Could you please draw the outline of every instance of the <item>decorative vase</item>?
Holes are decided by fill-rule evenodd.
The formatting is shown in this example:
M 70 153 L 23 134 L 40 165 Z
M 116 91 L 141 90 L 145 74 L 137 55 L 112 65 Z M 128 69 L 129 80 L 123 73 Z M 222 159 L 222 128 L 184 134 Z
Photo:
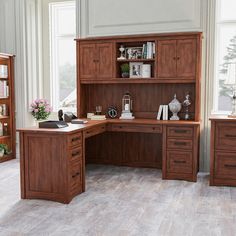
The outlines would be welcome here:
M 175 93 L 174 98 L 169 104 L 169 108 L 170 110 L 173 114 L 171 118 L 169 119 L 172 120 L 179 120 L 179 117 L 177 115 L 178 113 L 181 109 L 181 103 L 176 99 L 176 95 Z
M 3 157 L 4 155 L 4 150 L 2 150 L 4 149 L 0 150 L 0 157 Z
M 129 73 L 127 72 L 122 72 L 122 78 L 129 78 Z
M 38 129 L 39 127 L 39 123 L 46 121 L 47 120 L 35 120 L 35 125 Z

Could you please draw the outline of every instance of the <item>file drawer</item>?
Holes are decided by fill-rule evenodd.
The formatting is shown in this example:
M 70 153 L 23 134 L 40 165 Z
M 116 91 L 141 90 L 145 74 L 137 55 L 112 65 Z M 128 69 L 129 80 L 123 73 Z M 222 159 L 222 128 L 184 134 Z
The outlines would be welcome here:
M 173 126 L 169 126 L 168 128 L 167 126 L 167 136 L 170 137 L 187 137 L 192 138 L 193 134 L 193 128 L 191 127 L 174 126 Z

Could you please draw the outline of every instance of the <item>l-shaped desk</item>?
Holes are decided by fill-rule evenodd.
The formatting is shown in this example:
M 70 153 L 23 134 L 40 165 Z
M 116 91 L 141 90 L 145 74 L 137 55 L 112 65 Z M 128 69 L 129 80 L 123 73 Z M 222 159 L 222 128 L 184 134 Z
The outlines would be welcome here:
M 122 155 L 123 161 L 103 161 L 102 163 L 146 167 L 153 167 L 144 159 L 151 155 L 156 157 L 159 161 L 163 179 L 178 179 L 196 182 L 199 162 L 199 132 L 200 122 L 192 121 L 161 121 L 149 119 L 139 119 L 129 120 L 109 119 L 102 121 L 88 121 L 88 123 L 82 125 L 72 124 L 65 128 L 57 129 L 40 129 L 35 127 L 18 129 L 20 133 L 20 161 L 21 183 L 21 195 L 22 199 L 46 199 L 65 203 L 69 203 L 73 197 L 85 191 L 85 164 L 87 157 L 92 151 L 94 156 L 102 149 L 117 145 L 126 136 L 119 136 L 119 142 L 115 138 L 113 142 L 105 143 L 104 142 L 117 134 L 132 134 L 132 137 L 140 137 L 140 142 L 128 147 L 124 144 L 117 147 L 124 149 L 116 156 Z M 140 147 L 143 151 L 141 156 L 142 160 L 136 166 L 135 161 L 131 161 L 123 160 L 133 151 L 139 152 Z M 104 144 L 94 149 L 94 143 L 89 141 L 95 137 Z M 107 133 L 111 135 L 107 139 L 101 136 Z M 152 136 L 150 147 L 149 140 L 145 134 Z M 95 163 L 99 163 L 99 159 L 96 159 Z M 112 156 L 112 151 L 107 154 Z M 157 163 L 156 168 L 160 167 Z

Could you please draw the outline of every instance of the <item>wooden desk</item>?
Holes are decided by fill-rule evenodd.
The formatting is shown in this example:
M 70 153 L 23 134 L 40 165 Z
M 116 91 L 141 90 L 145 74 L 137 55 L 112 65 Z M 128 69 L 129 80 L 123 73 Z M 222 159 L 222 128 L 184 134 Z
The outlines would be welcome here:
M 199 122 L 189 121 L 160 121 L 148 119 L 123 120 L 115 119 L 116 120 L 94 121 L 90 121 L 84 125 L 80 125 L 70 124 L 69 127 L 60 129 L 43 129 L 33 128 L 17 129 L 20 133 L 21 198 L 28 199 L 32 198 L 47 199 L 64 203 L 69 203 L 73 197 L 85 191 L 85 160 L 91 163 L 95 163 L 149 167 L 162 168 L 162 173 L 163 179 L 180 179 L 192 181 L 196 181 L 198 166 Z M 141 151 L 139 161 L 134 157 Z M 118 152 L 112 154 L 113 150 L 118 150 Z M 94 160 L 90 156 L 97 156 Z M 103 158 L 99 159 L 101 152 Z M 133 139 L 129 140 L 130 135 Z M 155 158 L 151 161 L 150 162 L 150 158 Z

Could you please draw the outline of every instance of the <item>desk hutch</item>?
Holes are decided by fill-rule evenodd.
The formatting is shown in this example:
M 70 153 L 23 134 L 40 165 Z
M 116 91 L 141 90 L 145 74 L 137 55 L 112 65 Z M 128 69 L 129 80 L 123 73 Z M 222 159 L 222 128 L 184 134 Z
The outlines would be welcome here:
M 192 181 L 196 181 L 199 162 L 200 99 L 201 51 L 201 33 L 195 33 L 180 33 L 122 36 L 88 38 L 76 40 L 77 46 L 77 94 L 78 114 L 79 118 L 85 118 L 88 112 L 94 112 L 96 105 L 102 105 L 104 114 L 110 105 L 118 108 L 118 118 L 121 113 L 121 102 L 123 96 L 128 90 L 133 99 L 133 108 L 134 120 L 109 119 L 102 121 L 90 121 L 84 125 L 71 125 L 67 128 L 59 129 L 40 129 L 34 128 L 20 129 L 21 155 L 21 190 L 22 198 L 40 198 L 53 200 L 65 203 L 69 203 L 74 196 L 85 191 L 85 163 L 91 163 L 121 165 L 137 167 L 148 167 L 162 169 L 162 179 L 176 179 Z M 164 121 L 156 119 L 158 109 L 161 104 L 168 104 L 176 93 L 178 100 L 183 101 L 188 92 L 191 98 L 190 115 L 191 119 L 187 121 L 183 120 L 184 110 L 179 113 L 181 121 Z M 120 54 L 119 49 L 121 45 L 128 47 L 139 47 L 148 42 L 155 43 L 155 59 L 135 59 L 117 60 Z M 141 62 L 145 64 L 151 64 L 151 78 L 121 78 L 120 65 L 125 62 Z

